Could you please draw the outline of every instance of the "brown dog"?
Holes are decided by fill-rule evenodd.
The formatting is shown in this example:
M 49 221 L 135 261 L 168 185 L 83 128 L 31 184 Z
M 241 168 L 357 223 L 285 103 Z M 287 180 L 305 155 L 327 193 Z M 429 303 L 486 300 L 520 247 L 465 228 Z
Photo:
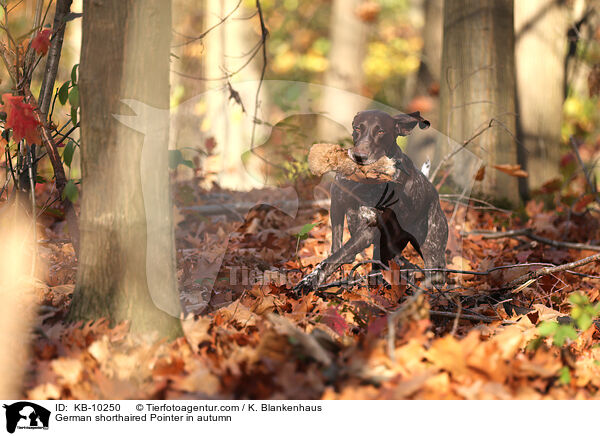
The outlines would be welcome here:
M 425 176 L 414 165 L 410 158 L 401 151 L 396 142 L 397 136 L 408 136 L 417 125 L 422 129 L 429 127 L 429 122 L 423 119 L 418 112 L 393 116 L 378 110 L 358 112 L 353 121 L 353 146 L 348 155 L 359 165 L 371 164 L 386 156 L 394 161 L 398 169 L 394 181 L 376 184 L 353 181 L 337 174 L 331 189 L 331 203 L 330 216 L 332 228 L 332 242 L 331 255 L 319 264 L 295 286 L 295 292 L 306 293 L 322 284 L 326 278 L 342 264 L 354 261 L 356 255 L 369 246 L 374 244 L 374 258 L 385 264 L 401 254 L 409 241 L 423 258 L 426 268 L 444 269 L 446 265 L 445 252 L 448 236 L 448 228 L 446 218 L 441 208 L 437 191 Z M 344 219 L 347 219 L 351 239 L 342 246 Z M 444 281 L 444 274 L 438 273 L 430 275 L 435 285 L 441 285 Z

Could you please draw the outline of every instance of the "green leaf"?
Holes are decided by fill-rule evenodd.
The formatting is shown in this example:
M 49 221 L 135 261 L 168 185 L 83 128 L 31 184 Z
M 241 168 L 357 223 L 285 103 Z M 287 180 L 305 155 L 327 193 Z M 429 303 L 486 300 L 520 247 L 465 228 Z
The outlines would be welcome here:
M 586 331 L 592 324 L 593 320 L 591 315 L 588 313 L 583 313 L 577 318 L 576 319 L 576 323 L 579 329 Z
M 71 110 L 71 118 L 73 125 L 75 125 L 77 124 L 78 116 L 78 110 L 76 107 L 72 107 Z
M 567 338 L 574 340 L 577 338 L 577 333 L 574 328 L 570 325 L 560 325 L 557 329 L 554 335 L 553 342 L 556 346 L 562 347 L 566 341 Z
M 182 152 L 178 149 L 174 150 L 169 150 L 169 169 L 176 169 L 180 165 L 184 165 L 192 169 L 195 169 L 194 163 L 190 160 L 184 159 Z
M 306 239 L 308 237 L 308 233 L 315 227 L 319 224 L 317 223 L 308 223 L 303 226 L 295 236 L 296 236 L 302 240 Z
M 72 203 L 74 203 L 77 201 L 78 197 L 78 191 L 77 187 L 73 181 L 74 180 L 69 180 L 63 191 L 62 196 L 63 201 L 66 197 Z
M 561 384 L 569 384 L 571 381 L 571 377 L 569 368 L 567 366 L 563 366 L 559 371 L 559 380 Z
M 65 146 L 63 154 L 63 160 L 66 165 L 70 168 L 71 166 L 72 160 L 75 150 L 75 145 L 73 141 L 69 141 L 69 143 Z
M 41 184 L 47 183 L 47 180 L 45 178 L 38 174 L 37 176 L 36 174 L 36 183 Z
M 73 85 L 77 85 L 77 79 L 78 75 L 77 74 L 77 70 L 79 66 L 79 64 L 75 64 L 72 69 L 71 74 L 71 80 L 73 84 Z
M 58 95 L 59 102 L 64 106 L 66 103 L 68 99 L 69 95 L 69 89 L 70 81 L 68 81 L 63 84 L 59 90 Z
M 582 294 L 577 292 L 578 293 L 574 293 L 569 296 L 569 301 L 574 305 L 585 305 L 589 304 L 589 300 L 586 296 Z
M 555 333 L 559 326 L 560 325 L 556 322 L 552 321 L 542 321 L 537 327 L 539 332 L 541 336 L 547 337 L 550 336 Z
M 79 95 L 78 86 L 74 85 L 69 94 L 69 103 L 71 104 L 72 108 L 78 108 L 79 106 L 80 100 Z

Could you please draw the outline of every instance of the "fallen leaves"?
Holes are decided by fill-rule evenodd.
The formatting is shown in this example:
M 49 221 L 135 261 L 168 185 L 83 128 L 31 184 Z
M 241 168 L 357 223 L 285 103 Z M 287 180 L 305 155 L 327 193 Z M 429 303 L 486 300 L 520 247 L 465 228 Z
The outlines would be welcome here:
M 105 321 L 68 326 L 57 322 L 69 302 L 74 275 L 62 273 L 68 262 L 52 269 L 51 284 L 40 293 L 46 312 L 38 318 L 44 335 L 37 338 L 33 347 L 32 372 L 24 392 L 31 399 L 175 398 L 264 399 L 495 399 L 597 398 L 600 392 L 599 335 L 595 323 L 561 348 L 552 345 L 552 338 L 540 337 L 539 323 L 560 321 L 570 312 L 569 295 L 577 289 L 594 302 L 600 298 L 596 279 L 561 273 L 546 277 L 511 293 L 501 286 L 551 260 L 572 260 L 582 257 L 581 251 L 552 248 L 539 243 L 509 239 L 488 240 L 478 236 L 460 239 L 459 229 L 451 228 L 454 240 L 448 251 L 449 268 L 467 271 L 483 271 L 526 261 L 534 265 L 497 269 L 488 276 L 448 274 L 453 282 L 442 292 L 425 292 L 416 297 L 407 280 L 421 285 L 423 277 L 417 272 L 407 276 L 395 262 L 382 275 L 391 286 L 357 280 L 355 286 L 342 285 L 299 297 L 290 293 L 290 276 L 296 279 L 329 254 L 330 232 L 322 213 L 301 215 L 294 221 L 267 208 L 250 211 L 244 223 L 201 219 L 182 209 L 176 231 L 180 245 L 179 276 L 184 288 L 182 299 L 188 313 L 182 321 L 185 337 L 168 344 L 153 337 L 129 335 L 126 323 L 111 328 Z M 563 233 L 574 241 L 600 238 L 600 230 L 592 214 L 571 216 L 569 226 L 565 215 L 546 210 L 542 202 L 529 202 L 524 210 L 528 217 L 518 224 L 557 240 Z M 507 230 L 516 223 L 493 213 L 460 209 L 470 229 Z M 43 249 L 48 260 L 69 259 L 68 269 L 74 269 L 70 247 L 48 245 Z M 307 223 L 318 223 L 295 251 L 298 231 Z M 411 263 L 423 265 L 413 249 L 404 252 Z M 234 274 L 222 275 L 222 264 L 240 266 Z M 390 315 L 401 310 L 394 330 L 389 332 Z M 598 264 L 589 264 L 582 272 L 598 274 Z M 371 266 L 360 266 L 355 277 L 365 277 Z M 213 286 L 202 280 L 213 275 L 218 278 Z M 458 300 L 461 304 L 461 319 L 456 318 Z M 429 318 L 429 308 L 439 315 Z

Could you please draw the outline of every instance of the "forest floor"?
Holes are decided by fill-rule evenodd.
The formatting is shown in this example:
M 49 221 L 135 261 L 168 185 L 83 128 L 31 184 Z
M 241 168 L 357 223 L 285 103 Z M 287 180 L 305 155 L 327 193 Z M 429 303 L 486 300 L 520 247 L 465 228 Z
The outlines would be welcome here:
M 448 269 L 488 272 L 480 275 L 451 273 L 445 290 L 419 289 L 424 280 L 420 272 L 391 286 L 357 280 L 350 284 L 338 280 L 338 285 L 299 297 L 291 293 L 292 284 L 328 255 L 331 239 L 326 209 L 303 209 L 293 218 L 274 208 L 262 206 L 245 213 L 233 212 L 234 218 L 208 216 L 189 208 L 211 198 L 218 204 L 254 200 L 258 204 L 266 192 L 238 193 L 215 189 L 204 193 L 192 182 L 179 186 L 176 202 L 178 276 L 182 287 L 182 302 L 187 314 L 183 321 L 185 336 L 172 342 L 128 334 L 127 323 L 111 328 L 106 321 L 73 325 L 63 323 L 75 282 L 77 263 L 62 221 L 47 213 L 40 222 L 41 253 L 48 271 L 37 291 L 40 304 L 24 393 L 28 399 L 196 399 L 491 399 L 600 398 L 600 324 L 594 320 L 600 295 L 600 266 L 598 261 L 564 271 L 551 273 L 507 289 L 506 284 L 543 266 L 564 264 L 596 254 L 596 250 L 541 243 L 524 234 L 489 238 L 474 231 L 502 232 L 528 228 L 533 235 L 557 241 L 592 244 L 600 240 L 599 209 L 592 195 L 583 195 L 585 181 L 578 180 L 578 201 L 567 201 L 556 192 L 530 202 L 518 213 L 455 204 L 446 199 L 441 202 L 450 222 L 451 241 L 447 251 Z M 240 268 L 268 273 L 269 282 L 240 284 Z M 405 256 L 416 265 L 423 263 L 411 248 Z M 355 271 L 364 277 L 371 269 L 366 263 Z M 383 276 L 388 278 L 400 268 L 394 265 Z M 309 232 L 305 224 L 317 223 Z M 344 267 L 346 275 L 353 265 Z

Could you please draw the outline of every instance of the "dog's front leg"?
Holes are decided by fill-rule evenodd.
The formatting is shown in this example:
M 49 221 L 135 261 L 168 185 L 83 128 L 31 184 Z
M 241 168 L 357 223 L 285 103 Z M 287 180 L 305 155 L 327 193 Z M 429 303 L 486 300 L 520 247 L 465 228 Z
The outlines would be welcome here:
M 324 282 L 326 278 L 334 272 L 341 265 L 353 262 L 357 254 L 372 244 L 379 238 L 379 230 L 374 224 L 376 220 L 372 221 L 369 216 L 368 219 L 362 220 L 358 230 L 352 236 L 342 247 L 316 266 L 314 270 L 306 276 L 295 286 L 294 291 L 299 294 L 305 294 L 315 289 Z
M 334 182 L 331 188 L 330 195 L 331 199 L 330 212 L 330 217 L 332 233 L 332 241 L 330 254 L 333 254 L 341 248 L 343 240 L 343 232 L 345 213 L 348 207 L 344 201 L 344 197 L 341 191 Z

